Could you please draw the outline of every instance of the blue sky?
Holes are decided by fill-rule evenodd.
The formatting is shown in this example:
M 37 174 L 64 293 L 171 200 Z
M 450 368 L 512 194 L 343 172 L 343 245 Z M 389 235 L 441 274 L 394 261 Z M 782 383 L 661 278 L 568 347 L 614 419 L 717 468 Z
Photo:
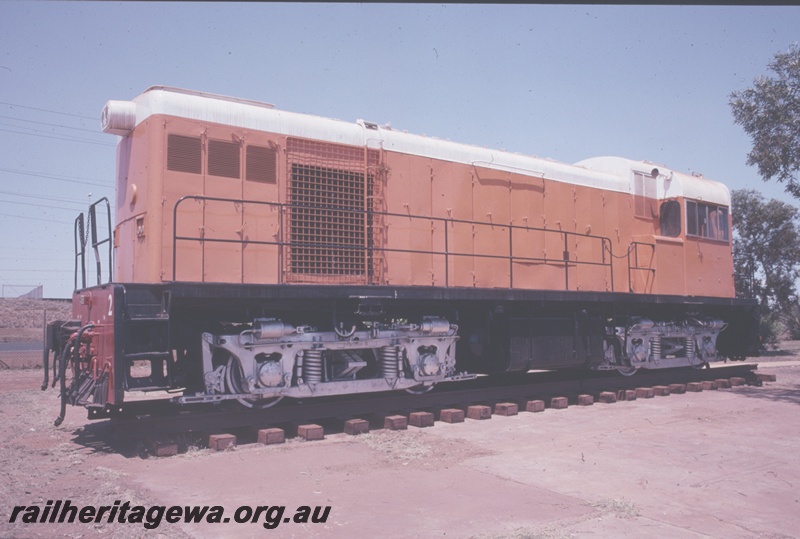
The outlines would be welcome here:
M 101 196 L 113 197 L 116 137 L 100 132 L 99 113 L 107 99 L 129 100 L 151 85 L 168 85 L 269 102 L 283 109 L 354 121 L 360 118 L 421 134 L 572 162 L 593 156 L 612 155 L 652 161 L 682 172 L 700 172 L 733 188 L 754 188 L 768 197 L 792 202 L 779 185 L 762 183 L 755 169 L 745 164 L 751 141 L 732 121 L 727 96 L 765 73 L 774 54 L 800 41 L 800 7 L 690 6 L 505 5 L 205 3 L 1 2 L 0 13 L 0 282 L 7 297 L 41 283 L 46 297 L 69 297 L 73 286 L 73 219 L 87 204 Z

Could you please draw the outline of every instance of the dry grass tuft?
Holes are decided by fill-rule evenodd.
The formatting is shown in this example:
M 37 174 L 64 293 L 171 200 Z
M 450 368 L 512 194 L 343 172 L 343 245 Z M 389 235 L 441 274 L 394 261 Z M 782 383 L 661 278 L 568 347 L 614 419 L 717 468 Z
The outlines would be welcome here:
M 521 527 L 508 532 L 503 533 L 499 535 L 482 535 L 474 536 L 470 539 L 570 539 L 574 536 L 562 531 L 548 528 L 542 529 L 535 529 L 527 527 Z
M 595 502 L 589 503 L 590 506 L 598 510 L 603 514 L 612 514 L 619 518 L 632 518 L 640 515 L 640 511 L 634 503 L 623 499 L 605 499 Z
M 397 462 L 404 462 L 426 458 L 431 454 L 432 447 L 423 440 L 423 433 L 417 433 L 406 431 L 379 430 L 358 436 L 358 441 L 365 443 L 368 447 L 380 453 L 385 460 Z

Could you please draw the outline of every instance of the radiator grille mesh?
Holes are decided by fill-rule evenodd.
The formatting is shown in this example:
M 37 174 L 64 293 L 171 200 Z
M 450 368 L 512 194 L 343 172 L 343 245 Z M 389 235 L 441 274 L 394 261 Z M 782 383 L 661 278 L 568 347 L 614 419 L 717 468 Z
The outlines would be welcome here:
M 289 210 L 288 215 L 289 244 L 286 263 L 286 281 L 291 282 L 342 283 L 374 283 L 377 275 L 376 266 L 382 258 L 374 250 L 376 243 L 375 201 L 376 178 L 380 173 L 380 151 L 291 138 L 287 142 L 288 167 L 290 178 L 288 193 Z

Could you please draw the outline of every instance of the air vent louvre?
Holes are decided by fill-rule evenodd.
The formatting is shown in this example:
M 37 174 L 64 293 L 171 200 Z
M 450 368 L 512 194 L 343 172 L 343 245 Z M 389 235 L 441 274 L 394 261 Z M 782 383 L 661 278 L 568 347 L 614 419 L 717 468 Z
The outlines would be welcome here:
M 209 140 L 208 153 L 208 174 L 211 175 L 232 178 L 240 178 L 240 147 L 238 143 L 213 140 Z
M 275 184 L 277 175 L 276 169 L 277 163 L 276 152 L 270 148 L 255 146 L 248 146 L 246 150 L 246 180 L 258 182 Z
M 170 134 L 168 137 L 167 168 L 169 170 L 189 173 L 200 174 L 202 166 L 202 146 L 200 137 L 192 137 L 181 135 Z

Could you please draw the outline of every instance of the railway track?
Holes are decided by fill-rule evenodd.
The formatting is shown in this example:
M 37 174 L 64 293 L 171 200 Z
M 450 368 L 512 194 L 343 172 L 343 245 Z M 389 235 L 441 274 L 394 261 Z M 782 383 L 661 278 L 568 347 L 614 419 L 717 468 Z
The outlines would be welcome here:
M 483 377 L 472 381 L 442 386 L 425 395 L 412 395 L 402 392 L 359 395 L 347 398 L 325 397 L 302 401 L 285 401 L 274 407 L 262 410 L 246 409 L 235 403 L 188 408 L 165 400 L 130 402 L 125 413 L 110 420 L 118 436 L 150 439 L 188 433 L 206 433 L 280 426 L 293 426 L 306 423 L 342 424 L 345 419 L 358 418 L 382 422 L 385 416 L 422 411 L 435 412 L 449 408 L 467 409 L 470 405 L 493 405 L 504 402 L 517 403 L 536 399 L 549 403 L 553 397 L 566 397 L 571 403 L 577 401 L 579 395 L 592 395 L 596 398 L 602 393 L 670 385 L 738 378 L 751 385 L 761 385 L 755 371 L 758 364 L 739 364 L 699 370 L 689 369 L 672 369 L 650 372 L 640 372 L 631 377 L 622 377 L 615 373 L 582 373 L 560 371 L 527 373 L 523 375 Z

